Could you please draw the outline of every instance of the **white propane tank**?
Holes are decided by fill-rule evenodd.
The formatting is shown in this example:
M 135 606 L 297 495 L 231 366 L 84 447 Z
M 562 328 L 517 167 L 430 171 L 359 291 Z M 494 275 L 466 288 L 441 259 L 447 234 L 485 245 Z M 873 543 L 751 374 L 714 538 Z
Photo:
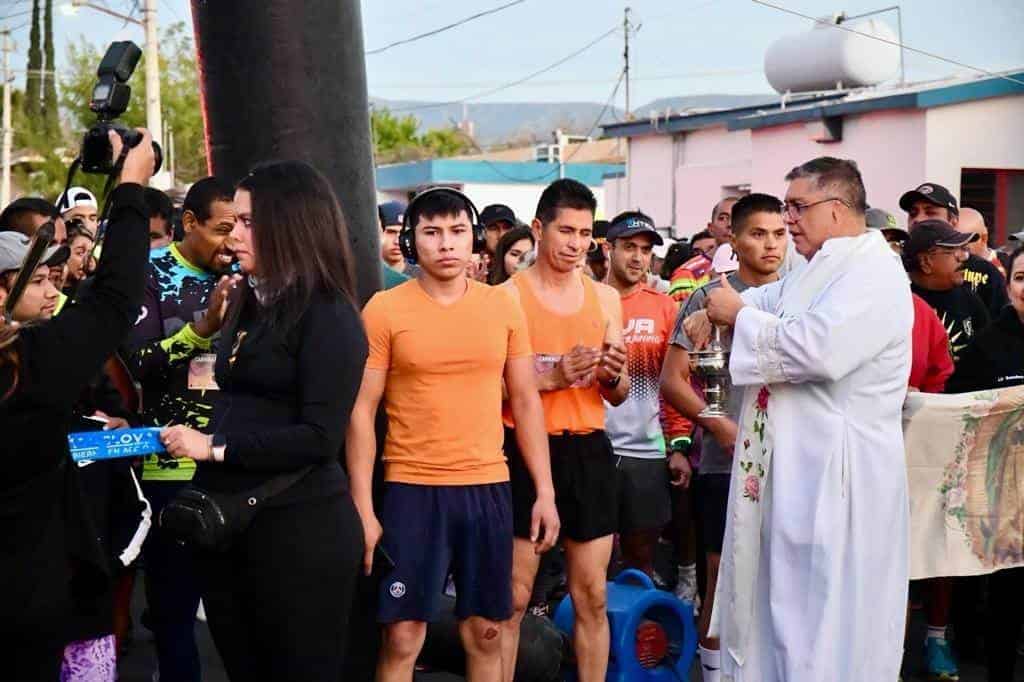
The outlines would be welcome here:
M 897 46 L 837 28 L 830 22 L 824 20 L 815 24 L 811 30 L 777 39 L 768 49 L 765 55 L 765 75 L 772 87 L 779 93 L 834 90 L 840 82 L 844 89 L 874 85 L 896 76 L 899 70 L 900 52 Z M 847 27 L 862 33 L 872 35 L 897 43 L 899 37 L 885 22 L 871 19 Z

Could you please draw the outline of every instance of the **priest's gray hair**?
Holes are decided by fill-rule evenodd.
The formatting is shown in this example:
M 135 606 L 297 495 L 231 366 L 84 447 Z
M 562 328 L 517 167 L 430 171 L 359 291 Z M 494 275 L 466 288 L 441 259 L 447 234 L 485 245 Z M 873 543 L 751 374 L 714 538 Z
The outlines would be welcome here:
M 792 169 L 785 177 L 786 182 L 805 177 L 814 180 L 818 189 L 832 191 L 857 213 L 862 214 L 867 210 L 866 193 L 860 172 L 855 161 L 830 157 L 818 157 Z

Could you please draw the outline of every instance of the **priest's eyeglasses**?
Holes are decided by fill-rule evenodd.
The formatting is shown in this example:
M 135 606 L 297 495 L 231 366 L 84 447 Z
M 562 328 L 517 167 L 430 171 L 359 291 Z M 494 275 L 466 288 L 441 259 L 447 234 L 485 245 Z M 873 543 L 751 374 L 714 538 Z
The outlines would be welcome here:
M 793 220 L 799 220 L 807 209 L 811 208 L 817 205 L 833 201 L 838 201 L 848 207 L 851 205 L 845 200 L 839 197 L 829 197 L 824 199 L 806 204 L 801 204 L 794 202 L 783 202 L 783 214 Z

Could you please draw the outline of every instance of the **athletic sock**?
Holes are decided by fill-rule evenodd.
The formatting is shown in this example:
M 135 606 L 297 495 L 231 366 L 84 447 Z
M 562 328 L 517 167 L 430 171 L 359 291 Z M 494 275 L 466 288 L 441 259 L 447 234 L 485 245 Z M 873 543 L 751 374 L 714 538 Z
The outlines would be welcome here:
M 720 662 L 721 658 L 719 650 L 712 650 L 699 646 L 698 648 L 703 682 L 720 682 Z
M 942 641 L 946 641 L 946 633 L 947 629 L 946 626 L 927 626 L 926 643 L 928 639 L 936 639 Z

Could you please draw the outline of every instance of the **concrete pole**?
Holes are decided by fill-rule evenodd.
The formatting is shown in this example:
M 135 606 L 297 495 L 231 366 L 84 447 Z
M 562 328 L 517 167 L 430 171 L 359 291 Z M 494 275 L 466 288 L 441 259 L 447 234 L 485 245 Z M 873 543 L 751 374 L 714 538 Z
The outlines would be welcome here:
M 143 25 L 145 33 L 145 75 L 146 125 L 154 141 L 163 142 L 160 77 L 158 23 L 157 12 L 157 0 L 145 0 L 143 10 Z M 165 168 L 151 179 L 152 186 L 165 190 L 170 187 L 170 176 Z

